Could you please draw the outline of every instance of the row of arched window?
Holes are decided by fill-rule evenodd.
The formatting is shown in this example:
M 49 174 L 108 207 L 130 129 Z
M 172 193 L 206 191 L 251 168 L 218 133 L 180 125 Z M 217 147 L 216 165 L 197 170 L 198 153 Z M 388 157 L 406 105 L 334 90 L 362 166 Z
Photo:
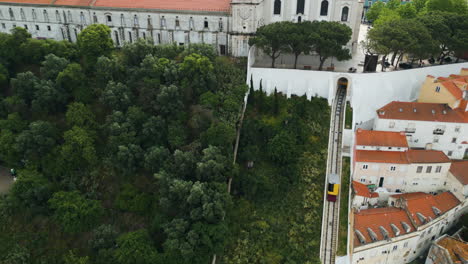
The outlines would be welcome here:
M 69 10 L 66 14 L 63 10 L 63 15 L 64 23 L 72 23 L 73 21 L 72 14 Z M 193 17 L 190 17 L 189 22 L 189 29 L 194 31 L 195 27 L 195 23 Z M 218 24 L 218 29 L 221 33 L 224 29 L 224 25 L 223 20 L 224 19 L 220 18 Z M 44 22 L 49 23 L 49 18 L 47 10 L 43 9 L 43 14 Z M 133 20 L 133 27 L 139 27 L 139 20 L 137 15 L 134 15 Z M 86 25 L 86 21 L 84 13 L 80 11 L 80 21 L 82 25 Z M 166 28 L 166 20 L 165 16 L 162 16 L 160 22 L 161 28 Z M 109 14 L 105 14 L 105 19 L 106 23 L 112 23 L 112 15 L 108 13 Z M 20 14 L 21 20 L 26 21 L 26 16 L 23 8 L 20 8 Z M 56 22 L 61 23 L 62 21 L 60 12 L 56 9 Z M 9 15 L 11 20 L 15 20 L 15 14 L 12 8 L 9 8 Z M 209 29 L 209 22 L 206 16 L 203 23 L 205 29 Z M 176 16 L 175 21 L 175 27 L 178 28 L 180 27 L 180 20 L 178 16 Z M 37 19 L 37 14 L 35 9 L 32 9 L 32 17 L 35 22 Z M 121 25 L 125 27 L 125 21 L 124 14 L 121 14 L 120 21 L 121 19 Z M 97 13 L 93 13 L 93 22 L 98 24 L 98 18 L 96 14 Z M 152 21 L 151 16 L 148 15 L 148 27 L 152 27 Z
M 329 4 L 328 0 L 322 0 L 320 7 L 320 16 L 327 16 L 328 14 Z M 296 10 L 296 14 L 304 14 L 305 6 L 305 0 L 297 0 Z M 280 0 L 274 0 L 273 14 L 276 15 L 280 15 L 281 13 L 282 1 Z M 346 6 L 342 8 L 341 17 L 341 21 L 348 21 L 349 11 L 349 7 Z

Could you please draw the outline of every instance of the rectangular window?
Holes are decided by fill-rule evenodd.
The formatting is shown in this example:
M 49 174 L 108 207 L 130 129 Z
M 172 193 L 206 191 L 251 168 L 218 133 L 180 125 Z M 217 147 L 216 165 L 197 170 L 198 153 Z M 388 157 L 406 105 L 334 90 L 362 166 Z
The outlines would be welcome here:
M 25 23 L 24 27 L 27 31 L 28 27 Z
M 395 171 L 396 169 L 396 167 L 395 166 L 391 166 L 390 169 L 391 171 Z
M 403 246 L 403 247 L 407 248 L 405 247 L 408 247 L 408 242 L 405 242 Z
M 48 25 L 47 27 L 48 31 L 51 31 L 51 26 Z
M 362 169 L 363 168 L 364 169 L 368 169 L 368 165 L 367 164 L 363 165 Z
M 180 27 L 180 23 L 179 19 L 176 19 L 175 24 L 176 27 Z
M 366 182 L 365 178 L 361 178 L 360 180 L 363 184 L 364 183 Z
M 457 139 L 458 138 L 452 138 L 452 143 L 456 143 Z
M 298 0 L 297 3 L 296 15 L 297 14 L 304 14 L 305 4 L 305 0 Z
M 220 54 L 222 55 L 226 55 L 226 45 L 219 45 L 220 49 Z
M 2 23 L 1 25 L 3 29 L 6 29 L 6 27 L 5 23 Z
M 438 136 L 434 137 L 433 143 L 438 143 L 439 142 L 439 138 L 437 137 Z
M 423 166 L 418 166 L 417 169 L 416 173 L 417 171 L 417 173 L 421 173 L 423 169 Z
M 436 169 L 436 173 L 440 173 L 442 168 L 442 166 L 437 166 Z
M 393 251 L 397 250 L 398 246 L 396 245 L 394 246 L 393 247 Z
M 417 182 L 413 182 L 412 185 L 417 186 L 419 184 Z
M 105 16 L 107 17 L 107 22 L 112 22 L 112 16 L 110 15 Z
M 436 86 L 435 90 L 438 94 L 439 93 L 441 89 L 440 86 Z
M 431 173 L 432 169 L 432 166 L 428 166 L 426 169 L 426 173 Z
M 204 22 L 204 27 L 206 30 L 209 26 L 208 22 L 206 19 Z
M 395 122 L 391 121 L 390 123 L 389 121 L 389 128 L 394 128 L 395 126 Z
M 456 126 L 458 127 L 455 127 L 455 132 L 460 132 L 460 126 Z
M 39 25 L 34 26 L 36 27 L 36 30 L 40 30 L 40 29 Z
M 452 156 L 453 152 L 454 151 L 448 151 L 447 156 Z

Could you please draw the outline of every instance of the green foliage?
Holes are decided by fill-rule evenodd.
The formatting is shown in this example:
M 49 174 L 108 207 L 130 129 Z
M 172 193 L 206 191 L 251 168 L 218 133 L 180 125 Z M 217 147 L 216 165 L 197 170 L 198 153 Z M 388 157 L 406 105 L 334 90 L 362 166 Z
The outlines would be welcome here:
M 385 3 L 381 1 L 376 1 L 366 13 L 366 16 L 368 20 L 373 21 L 377 20 L 379 17 L 382 11 L 385 7 Z
M 335 57 L 338 61 L 347 60 L 351 58 L 350 50 L 342 47 L 348 43 L 351 38 L 352 32 L 351 28 L 345 25 L 338 22 L 334 22 L 320 21 L 321 22 L 314 21 L 317 25 L 317 30 L 316 35 L 313 39 L 314 49 L 319 56 L 320 61 L 319 70 L 322 70 L 323 65 L 326 60 L 330 57 Z
M 163 166 L 167 160 L 169 158 L 170 154 L 169 150 L 161 146 L 155 146 L 151 148 L 148 151 L 145 155 L 144 165 L 147 170 L 154 173 L 159 171 Z
M 1 263 L 6 264 L 29 264 L 31 260 L 31 256 L 29 250 L 21 246 L 17 245 L 5 256 L 0 257 Z
M 11 199 L 13 199 L 13 205 L 20 210 L 28 210 L 32 213 L 45 213 L 47 210 L 47 201 L 51 198 L 52 194 L 52 185 L 46 178 L 36 171 L 28 170 L 23 170 L 18 173 L 19 175 L 11 190 L 10 195 Z
M 52 124 L 48 122 L 42 121 L 37 121 L 31 123 L 28 128 L 20 133 L 16 138 L 16 143 L 15 147 L 26 161 L 26 163 L 30 161 L 32 162 L 37 161 L 52 149 L 56 144 L 56 130 Z
M 230 153 L 232 151 L 234 140 L 235 142 L 236 131 L 234 127 L 230 127 L 227 123 L 213 123 L 201 136 L 201 140 L 204 146 L 216 146 Z
M 34 97 L 35 91 L 35 85 L 38 81 L 38 78 L 31 72 L 27 72 L 23 73 L 19 73 L 16 77 L 11 80 L 11 84 L 13 88 L 15 95 L 16 95 L 29 105 L 32 101 Z
M 147 193 L 143 193 L 133 186 L 129 184 L 125 184 L 119 194 L 116 200 L 116 206 L 121 210 L 140 213 L 147 213 L 151 202 L 151 198 Z
M 142 229 L 140 230 L 120 235 L 117 239 L 117 243 L 118 247 L 115 251 L 114 254 L 117 263 L 122 264 L 155 264 L 162 263 L 159 256 L 157 250 L 153 246 L 150 237 L 146 229 Z
M 51 80 L 55 80 L 60 72 L 65 69 L 70 62 L 66 59 L 65 58 L 61 58 L 53 54 L 48 54 L 50 55 L 45 56 L 45 60 L 41 63 L 42 66 L 40 70 L 41 72 L 41 77 L 44 79 Z
M 71 127 L 76 126 L 91 129 L 96 128 L 97 126 L 94 114 L 90 108 L 82 103 L 75 102 L 68 105 L 68 108 L 66 114 L 66 121 L 68 126 Z
M 462 15 L 466 15 L 468 11 L 468 4 L 466 1 L 462 0 L 427 0 L 426 5 L 427 11 L 438 11 L 454 13 Z
M 282 52 L 287 51 L 288 47 L 285 41 L 288 35 L 289 26 L 289 22 L 278 22 L 276 23 L 268 24 L 258 28 L 255 37 L 249 39 L 249 45 L 255 45 L 259 48 L 263 50 L 267 55 L 271 57 L 272 61 L 272 68 L 274 68 L 276 59 L 280 56 Z
M 71 251 L 69 251 L 69 253 L 63 257 L 64 264 L 89 264 L 89 257 L 85 256 L 86 257 L 81 257 L 77 256 Z
M 66 92 L 68 96 L 73 96 L 76 101 L 87 102 L 91 101 L 92 93 L 84 81 L 86 78 L 84 73 L 80 64 L 76 63 L 71 63 L 57 75 L 56 82 L 59 87 L 60 87 Z
M 103 249 L 107 249 L 114 248 L 116 244 L 116 241 L 118 234 L 117 230 L 112 226 L 110 225 L 102 225 L 93 230 L 93 234 L 91 239 L 89 240 L 89 244 L 92 249 L 98 251 Z
M 78 192 L 77 191 L 67 192 L 61 191 L 55 193 L 48 203 L 50 207 L 54 212 L 53 217 L 57 223 L 61 226 L 64 232 L 69 233 L 75 233 L 88 230 L 95 226 L 98 222 L 100 218 L 104 213 L 104 211 L 99 201 L 87 199 Z
M 268 144 L 268 155 L 272 161 L 277 162 L 281 164 L 287 164 L 293 162 L 297 155 L 297 151 L 296 141 L 293 135 L 292 135 L 287 132 L 282 132 L 277 135 L 270 140 Z
M 93 67 L 96 62 L 98 57 L 103 56 L 109 56 L 113 48 L 113 42 L 110 36 L 111 30 L 106 25 L 100 24 L 93 24 L 86 27 L 78 36 L 77 42 L 80 52 L 86 61 L 86 65 L 89 67 Z
M 60 154 L 64 161 L 68 170 L 72 171 L 77 170 L 83 170 L 88 167 L 94 165 L 97 159 L 97 154 L 95 148 L 95 144 L 93 136 L 90 132 L 83 128 L 75 126 L 69 130 L 64 133 L 64 142 L 60 150 Z

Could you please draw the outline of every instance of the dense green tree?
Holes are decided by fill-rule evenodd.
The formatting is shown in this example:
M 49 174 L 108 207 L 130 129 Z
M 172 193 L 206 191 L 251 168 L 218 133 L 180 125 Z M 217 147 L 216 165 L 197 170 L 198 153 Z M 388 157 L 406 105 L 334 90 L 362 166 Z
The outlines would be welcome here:
M 208 90 L 215 90 L 215 77 L 213 73 L 214 68 L 211 62 L 208 58 L 198 54 L 192 54 L 185 57 L 183 61 L 180 65 L 180 70 L 181 74 L 185 77 L 183 81 L 183 87 L 189 87 L 193 90 L 194 94 L 198 96 Z
M 415 18 L 417 14 L 417 10 L 415 6 L 411 3 L 401 4 L 397 9 L 397 11 L 401 18 L 410 19 Z
M 121 210 L 132 212 L 143 213 L 147 213 L 151 202 L 151 198 L 149 194 L 142 192 L 135 187 L 129 184 L 124 184 L 116 200 L 116 206 Z
M 63 89 L 69 96 L 73 96 L 76 101 L 86 102 L 90 102 L 93 96 L 92 90 L 87 87 L 85 81 L 86 77 L 82 68 L 80 64 L 76 63 L 71 63 L 64 69 L 58 75 L 56 79 L 57 85 Z
M 286 132 L 281 132 L 270 140 L 268 144 L 268 155 L 272 161 L 277 162 L 281 164 L 287 164 L 291 162 L 295 159 L 297 152 L 296 140 L 293 135 Z
M 139 167 L 143 159 L 144 155 L 142 148 L 138 145 L 132 144 L 127 145 L 122 145 L 118 146 L 118 150 L 115 156 L 115 161 L 114 165 L 122 171 L 128 174 L 134 173 Z
M 109 82 L 100 98 L 101 102 L 103 103 L 111 109 L 116 110 L 125 111 L 128 107 L 132 105 L 133 95 L 130 89 L 124 84 L 112 82 Z
M 0 64 L 0 87 L 1 87 L 7 84 L 9 80 L 9 73 L 7 69 L 4 65 Z
M 77 42 L 80 52 L 83 56 L 88 67 L 93 67 L 99 56 L 109 56 L 114 47 L 113 42 L 110 36 L 111 30 L 106 25 L 100 24 L 93 24 L 86 27 L 78 36 Z
M 107 249 L 114 248 L 116 244 L 116 240 L 118 235 L 118 232 L 113 225 L 108 225 L 104 224 L 100 226 L 93 230 L 92 234 L 92 238 L 89 240 L 89 244 L 92 249 L 98 251 L 102 249 Z
M 153 244 L 147 230 L 143 229 L 127 233 L 120 235 L 117 239 L 117 244 L 118 246 L 114 253 L 116 260 L 118 264 L 156 264 L 161 263 L 159 254 Z
M 55 85 L 52 81 L 48 80 L 41 80 L 37 82 L 36 81 L 34 89 L 35 89 L 34 98 L 31 103 L 33 112 L 46 114 L 51 113 L 55 113 L 63 109 L 65 105 L 68 94 L 63 90 Z
M 286 22 L 288 23 L 284 25 L 288 28 L 287 31 L 287 35 L 285 39 L 285 44 L 287 45 L 288 51 L 295 55 L 294 68 L 297 69 L 297 64 L 298 58 L 302 53 L 307 54 L 314 48 L 311 42 L 312 39 L 316 39 L 318 37 L 314 34 L 316 29 L 317 24 L 309 21 L 305 21 L 300 23 Z
M 18 245 L 15 245 L 10 251 L 7 255 L 0 257 L 0 259 L 1 263 L 8 264 L 29 264 L 31 260 L 31 255 L 30 251 L 26 248 L 22 246 Z
M 75 233 L 88 230 L 96 225 L 101 217 L 105 213 L 99 201 L 87 199 L 78 192 L 77 191 L 67 192 L 61 191 L 55 193 L 49 201 L 50 208 L 54 211 L 53 216 L 55 220 L 62 228 L 66 233 Z
M 76 102 L 68 105 L 67 111 L 65 117 L 66 115 L 66 122 L 69 127 L 77 126 L 79 127 L 93 129 L 97 127 L 95 116 L 90 107 L 82 103 Z
M 468 10 L 468 4 L 466 1 L 462 0 L 427 0 L 426 5 L 427 11 L 436 11 L 449 12 L 458 14 L 462 15 L 463 14 L 467 14 Z
M 271 68 L 275 68 L 276 59 L 280 56 L 282 52 L 286 51 L 288 48 L 284 39 L 287 38 L 289 28 L 287 26 L 289 22 L 278 22 L 262 26 L 257 29 L 255 37 L 249 39 L 249 45 L 255 45 L 259 48 L 263 50 L 272 60 Z
M 333 57 L 339 61 L 351 59 L 351 55 L 349 49 L 343 47 L 348 43 L 351 38 L 352 30 L 347 26 L 338 22 L 314 21 L 313 23 L 317 24 L 317 28 L 316 37 L 313 38 L 312 42 L 315 48 L 314 49 L 319 56 L 320 64 L 318 69 L 322 71 L 323 65 L 328 58 Z
M 42 175 L 36 171 L 30 170 L 20 170 L 19 175 L 10 192 L 10 197 L 12 198 L 15 205 L 18 210 L 29 210 L 32 214 L 45 213 L 47 210 L 47 201 L 51 198 L 52 194 L 52 186 L 50 182 Z
M 30 124 L 28 128 L 20 133 L 16 138 L 16 143 L 15 147 L 22 155 L 26 162 L 31 161 L 36 161 L 48 153 L 56 144 L 57 137 L 57 133 L 55 127 L 50 123 L 43 121 L 35 121 Z
M 159 111 L 162 115 L 166 116 L 173 115 L 183 110 L 184 106 L 183 93 L 182 89 L 174 85 L 168 86 L 162 86 L 159 94 L 157 97 Z
M 50 55 L 45 56 L 45 60 L 41 63 L 42 67 L 40 69 L 41 73 L 41 77 L 44 79 L 55 81 L 59 73 L 63 71 L 67 66 L 70 62 L 66 59 L 65 58 L 61 58 L 53 54 L 48 54 Z
M 97 154 L 95 148 L 95 142 L 93 135 L 88 131 L 86 129 L 75 126 L 69 130 L 64 133 L 64 142 L 61 146 L 60 153 L 68 170 L 73 171 L 82 171 L 96 163 L 97 159 Z
M 69 251 L 69 253 L 65 255 L 64 256 L 63 258 L 64 264 L 89 264 L 89 257 L 87 256 L 81 257 L 76 255 L 71 251 Z
M 382 10 L 386 8 L 384 3 L 381 1 L 376 1 L 366 13 L 366 18 L 371 21 L 374 21 L 378 19 L 382 11 Z
M 35 85 L 38 81 L 38 78 L 31 72 L 26 72 L 24 73 L 19 73 L 16 77 L 16 78 L 11 79 L 11 83 L 13 90 L 15 94 L 16 95 L 22 99 L 23 99 L 26 104 L 30 105 L 34 97 L 35 91 Z
M 205 147 L 211 145 L 216 146 L 222 149 L 226 153 L 232 152 L 233 146 L 235 139 L 236 135 L 236 131 L 234 127 L 232 127 L 227 124 L 223 122 L 214 123 L 203 133 L 200 138 Z
M 229 164 L 226 158 L 217 147 L 211 146 L 203 150 L 203 155 L 201 161 L 197 163 L 197 180 L 205 182 L 226 182 L 227 179 L 230 172 Z
M 170 156 L 170 152 L 165 147 L 159 146 L 154 146 L 149 149 L 145 155 L 144 165 L 147 170 L 154 173 L 158 172 L 164 165 Z

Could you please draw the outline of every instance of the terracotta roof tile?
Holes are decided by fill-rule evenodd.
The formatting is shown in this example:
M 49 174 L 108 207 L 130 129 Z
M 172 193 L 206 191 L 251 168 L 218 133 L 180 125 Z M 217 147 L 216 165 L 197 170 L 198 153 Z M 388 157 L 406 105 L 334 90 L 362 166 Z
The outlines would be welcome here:
M 464 185 L 468 185 L 468 161 L 453 161 L 451 166 L 450 168 L 450 172 Z
M 53 0 L 0 0 L 1 3 L 12 3 L 29 4 L 51 4 Z
M 89 6 L 94 1 L 92 0 L 58 0 L 53 4 L 58 5 L 63 5 L 80 6 Z
M 414 197 L 402 196 L 399 197 L 407 201 L 406 202 L 407 210 L 416 224 L 419 226 L 425 224 L 418 218 L 418 213 L 422 214 L 426 219 L 426 223 L 438 217 L 435 213 L 433 207 L 437 208 L 440 212 L 442 214 L 457 206 L 461 202 L 450 192 L 445 192 L 438 195 L 426 194 L 424 196 L 420 195 Z
M 377 110 L 378 117 L 382 119 L 412 120 L 421 121 L 445 122 L 468 123 L 468 112 L 453 110 L 445 104 L 410 102 L 402 102 L 394 101 Z
M 378 131 L 372 130 L 368 130 L 358 129 L 356 133 L 356 145 L 367 146 L 376 146 L 399 147 L 403 147 L 408 148 L 408 145 L 405 133 L 399 132 Z
M 373 241 L 368 231 L 368 227 L 374 232 L 377 237 L 377 241 L 384 240 L 384 236 L 380 228 L 381 225 L 387 232 L 389 237 L 391 238 L 395 237 L 395 233 L 392 228 L 391 224 L 395 225 L 400 231 L 399 235 L 403 235 L 415 231 L 415 228 L 412 224 L 406 212 L 402 209 L 391 207 L 385 208 L 375 208 L 364 210 L 359 211 L 354 213 L 354 237 L 354 245 L 357 246 L 362 245 L 356 233 L 356 229 L 363 235 L 367 243 L 372 243 Z M 410 227 L 409 232 L 406 232 L 405 228 L 402 224 L 404 222 Z
M 407 193 L 391 195 L 391 197 L 396 198 L 413 199 L 418 198 L 425 197 L 427 194 L 423 192 L 415 192 L 411 193 Z
M 353 181 L 352 184 L 354 190 L 356 195 L 359 196 L 361 196 L 369 198 L 375 198 L 379 197 L 379 194 L 374 192 L 370 192 L 370 191 L 366 185 L 356 181 Z
M 459 240 L 449 236 L 447 236 L 442 238 L 437 241 L 437 245 L 441 246 L 447 250 L 454 264 L 455 263 L 460 263 L 460 264 L 464 261 L 468 260 L 468 243 Z
M 444 86 L 456 99 L 461 99 L 463 95 L 463 93 L 457 85 L 451 80 L 449 81 L 441 82 L 440 84 Z
M 156 9 L 171 10 L 180 10 L 203 11 L 207 11 L 226 12 L 230 11 L 230 0 L 97 0 L 94 5 L 100 7 L 128 8 Z
M 406 152 L 394 151 L 384 151 L 362 150 L 358 150 L 356 151 L 355 160 L 358 162 L 364 162 L 385 163 L 406 164 L 410 164 L 407 158 Z
M 411 163 L 448 163 L 451 161 L 442 151 L 430 150 L 408 150 L 407 153 L 408 161 Z

